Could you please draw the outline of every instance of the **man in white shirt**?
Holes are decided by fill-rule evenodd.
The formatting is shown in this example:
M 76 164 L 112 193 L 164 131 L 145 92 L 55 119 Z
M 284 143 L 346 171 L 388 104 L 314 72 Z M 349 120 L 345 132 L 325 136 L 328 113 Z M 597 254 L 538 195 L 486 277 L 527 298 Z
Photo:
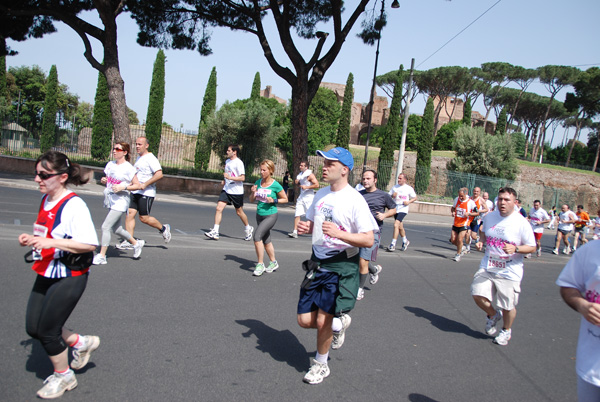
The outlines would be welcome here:
M 536 253 L 537 257 L 541 257 L 541 239 L 543 234 L 544 228 L 544 224 L 550 222 L 550 218 L 548 214 L 541 206 L 540 200 L 535 200 L 533 204 L 533 208 L 529 211 L 528 218 L 533 230 L 536 241 Z
M 399 235 L 402 236 L 402 246 L 400 250 L 405 251 L 410 243 L 407 237 L 403 224 L 403 220 L 409 212 L 409 205 L 417 200 L 417 196 L 414 190 L 414 188 L 407 184 L 407 178 L 406 174 L 402 173 L 398 176 L 397 182 L 398 184 L 393 186 L 389 193 L 394 201 L 396 202 L 396 211 L 393 234 L 393 238 L 390 245 L 387 249 L 387 251 L 391 252 L 395 251 L 396 243 Z
M 319 188 L 319 184 L 313 172 L 309 168 L 308 161 L 302 161 L 299 166 L 300 171 L 295 180 L 295 184 L 299 186 L 300 190 L 300 193 L 297 199 L 295 210 L 294 228 L 292 232 L 288 233 L 288 237 L 297 238 L 298 234 L 297 228 L 301 218 L 306 212 L 312 203 L 314 196 L 314 191 Z
M 137 137 L 135 145 L 138 156 L 134 165 L 139 184 L 131 184 L 125 188 L 131 190 L 131 197 L 128 212 L 126 218 L 126 229 L 133 237 L 135 226 L 135 216 L 139 213 L 140 221 L 158 230 L 164 239 L 165 243 L 169 243 L 171 239 L 171 232 L 169 223 L 164 225 L 154 217 L 150 216 L 151 209 L 156 195 L 156 187 L 155 183 L 163 177 L 162 168 L 158 160 L 152 153 L 148 151 L 149 143 L 146 137 Z M 116 246 L 120 249 L 133 249 L 133 246 L 126 239 Z
M 568 205 L 564 204 L 561 208 L 561 212 L 558 216 L 558 223 L 556 240 L 554 249 L 553 254 L 559 255 L 559 248 L 561 240 L 562 240 L 565 246 L 563 250 L 563 254 L 570 254 L 571 250 L 570 245 L 568 238 L 571 232 L 573 231 L 575 223 L 578 219 L 575 213 L 571 211 Z
M 245 234 L 244 241 L 251 241 L 254 228 L 249 225 L 248 219 L 243 209 L 244 188 L 243 185 L 245 178 L 245 168 L 243 163 L 238 156 L 240 152 L 239 146 L 235 144 L 230 144 L 226 151 L 227 158 L 224 173 L 224 179 L 222 182 L 223 188 L 217 203 L 214 226 L 209 232 L 205 232 L 205 236 L 214 240 L 219 240 L 219 233 L 223 210 L 228 205 L 233 204 L 237 214 L 245 227 Z
M 485 201 L 486 205 L 488 209 L 488 212 L 484 214 L 484 216 L 488 213 L 493 211 L 494 209 L 494 202 L 490 200 L 489 199 L 489 194 L 488 192 L 484 192 L 482 195 L 482 197 Z
M 480 252 L 483 248 L 483 244 L 486 244 L 485 254 L 475 275 L 471 287 L 471 294 L 477 306 L 487 313 L 487 318 L 485 331 L 489 335 L 493 335 L 497 332 L 496 325 L 503 318 L 503 327 L 499 334 L 494 338 L 494 343 L 505 346 L 511 338 L 511 328 L 515 318 L 523 272 L 523 261 L 524 255 L 535 251 L 535 239 L 530 224 L 514 208 L 517 196 L 516 190 L 508 187 L 500 189 L 498 197 L 497 210 L 484 217 L 480 239 L 476 246 Z
M 373 231 L 377 229 L 377 225 L 363 196 L 348 184 L 348 176 L 355 163 L 349 150 L 339 147 L 326 152 L 317 150 L 317 154 L 325 158 L 323 169 L 323 180 L 330 185 L 318 191 L 312 204 L 306 214 L 307 221 L 301 221 L 298 225 L 298 234 L 312 233 L 312 258 L 304 262 L 307 275 L 301 287 L 297 311 L 298 324 L 304 328 L 317 328 L 317 353 L 311 364 L 310 370 L 302 380 L 312 385 L 320 383 L 331 373 L 327 363 L 330 346 L 333 340 L 341 345 L 351 319 L 347 313 L 354 307 L 359 286 L 359 260 L 358 247 L 372 247 L 374 242 Z

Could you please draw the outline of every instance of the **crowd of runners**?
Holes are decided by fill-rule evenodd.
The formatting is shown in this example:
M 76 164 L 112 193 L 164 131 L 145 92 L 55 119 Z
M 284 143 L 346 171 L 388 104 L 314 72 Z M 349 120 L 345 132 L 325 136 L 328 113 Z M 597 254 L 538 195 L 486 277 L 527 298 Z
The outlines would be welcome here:
M 132 249 L 134 258 L 140 257 L 146 241 L 134 237 L 135 216 L 139 215 L 142 222 L 158 230 L 167 244 L 171 239 L 171 228 L 150 215 L 156 192 L 155 183 L 162 178 L 162 169 L 157 159 L 149 150 L 146 137 L 139 137 L 135 144 L 138 157 L 134 165 L 130 165 L 130 145 L 123 142 L 115 143 L 113 150 L 114 160 L 106 165 L 104 172 L 106 218 L 103 224 L 99 243 L 87 205 L 66 186 L 83 184 L 79 166 L 59 152 L 49 151 L 36 160 L 36 180 L 43 195 L 33 233 L 19 236 L 20 245 L 29 247 L 33 268 L 37 275 L 27 308 L 27 333 L 40 340 L 54 366 L 54 373 L 47 378 L 37 396 L 47 399 L 56 398 L 78 386 L 74 371 L 82 369 L 100 344 L 100 337 L 79 335 L 65 328 L 65 323 L 85 290 L 90 265 L 108 264 L 106 255 L 113 231 L 121 238 L 116 247 L 120 249 Z M 362 172 L 360 192 L 349 185 L 349 176 L 354 166 L 354 158 L 348 150 L 339 147 L 316 153 L 324 159 L 321 175 L 327 186 L 319 189 L 319 182 L 305 160 L 294 182 L 301 191 L 296 200 L 294 226 L 288 237 L 293 238 L 307 234 L 313 236 L 310 257 L 301 264 L 306 272 L 301 286 L 296 319 L 301 327 L 316 329 L 317 352 L 303 380 L 311 385 L 321 383 L 330 373 L 328 359 L 330 350 L 342 347 L 356 301 L 365 298 L 365 283 L 376 284 L 383 269 L 376 261 L 381 242 L 381 229 L 386 218 L 394 218 L 393 236 L 386 250 L 394 253 L 399 235 L 401 239 L 400 251 L 407 251 L 410 244 L 404 226 L 404 220 L 417 196 L 404 174 L 399 174 L 396 184 L 387 192 L 377 188 L 378 176 L 376 170 L 366 169 Z M 541 255 L 540 241 L 546 224 L 557 224 L 555 255 L 561 242 L 567 255 L 586 242 L 586 229 L 592 226 L 595 240 L 600 236 L 600 216 L 592 221 L 581 205 L 573 212 L 564 204 L 555 219 L 541 207 L 541 201 L 535 200 L 528 214 L 521 206 L 515 190 L 509 187 L 500 188 L 494 201 L 476 186 L 471 197 L 466 187 L 460 189 L 451 209 L 453 220 L 449 241 L 456 247 L 455 262 L 471 250 L 471 244 L 484 253 L 471 285 L 472 300 L 487 314 L 485 331 L 497 345 L 508 345 L 519 299 L 524 258 Z M 234 144 L 227 147 L 222 191 L 217 202 L 213 227 L 204 234 L 210 240 L 219 240 L 222 215 L 226 206 L 232 204 L 244 227 L 244 241 L 254 241 L 257 258 L 253 276 L 275 272 L 279 267 L 270 233 L 277 221 L 279 204 L 288 203 L 288 190 L 273 178 L 275 164 L 267 158 L 260 163 L 260 177 L 250 189 L 249 202 L 257 202 L 255 230 L 244 211 L 245 166 L 239 157 L 240 148 Z M 580 266 L 570 262 L 558 282 L 565 302 L 583 315 L 583 320 L 596 326 L 600 323 L 600 309 L 596 307 L 600 297 L 600 280 L 591 285 L 576 274 Z M 599 396 L 598 356 L 586 364 L 584 372 L 577 371 L 585 384 L 594 384 L 584 392 Z M 600 267 L 586 268 L 586 275 L 600 279 Z M 586 251 L 582 253 L 581 265 L 591 264 Z M 68 348 L 73 352 L 72 363 L 68 363 Z M 568 238 L 575 231 L 572 249 Z M 120 223 L 125 213 L 125 229 Z M 92 255 L 99 244 L 100 251 Z

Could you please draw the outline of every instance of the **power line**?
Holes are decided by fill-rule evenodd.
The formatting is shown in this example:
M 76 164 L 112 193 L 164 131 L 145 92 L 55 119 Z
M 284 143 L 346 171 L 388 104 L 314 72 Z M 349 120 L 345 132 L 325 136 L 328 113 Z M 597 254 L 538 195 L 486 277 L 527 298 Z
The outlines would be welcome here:
M 488 12 L 499 3 L 503 0 L 499 0 L 495 3 L 464 28 L 449 40 L 445 43 L 433 53 L 421 62 L 417 67 L 419 67 L 441 50 L 453 40 L 472 25 L 484 15 Z

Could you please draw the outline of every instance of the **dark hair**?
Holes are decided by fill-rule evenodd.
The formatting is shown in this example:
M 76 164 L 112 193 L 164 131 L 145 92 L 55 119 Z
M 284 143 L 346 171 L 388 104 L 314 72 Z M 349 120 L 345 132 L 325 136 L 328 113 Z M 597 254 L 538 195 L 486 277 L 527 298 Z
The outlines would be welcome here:
M 534 205 L 536 203 L 540 203 L 541 205 L 541 201 L 537 199 L 535 200 L 534 201 Z
M 226 148 L 231 148 L 232 151 L 236 152 L 236 156 L 239 157 L 240 155 L 240 148 L 238 144 L 231 144 Z
M 72 184 L 78 186 L 87 183 L 89 179 L 81 176 L 81 168 L 79 164 L 71 162 L 65 154 L 56 151 L 50 150 L 41 155 L 36 161 L 35 165 L 41 164 L 46 170 L 54 170 L 58 173 L 68 173 L 68 178 L 65 184 Z
M 125 160 L 129 162 L 130 161 L 130 157 L 131 149 L 129 143 L 125 142 L 118 142 L 114 144 L 117 145 L 121 145 L 122 148 L 124 152 L 126 152 L 125 156 Z
M 512 194 L 517 200 L 517 191 L 510 187 L 503 187 L 499 189 L 498 194 L 503 193 L 507 193 Z
M 577 205 L 577 208 L 582 209 L 584 208 L 583 205 Z
M 377 173 L 374 169 L 370 168 L 367 168 L 363 173 L 364 176 L 364 173 L 368 172 L 372 172 L 374 176 L 374 179 L 377 179 Z

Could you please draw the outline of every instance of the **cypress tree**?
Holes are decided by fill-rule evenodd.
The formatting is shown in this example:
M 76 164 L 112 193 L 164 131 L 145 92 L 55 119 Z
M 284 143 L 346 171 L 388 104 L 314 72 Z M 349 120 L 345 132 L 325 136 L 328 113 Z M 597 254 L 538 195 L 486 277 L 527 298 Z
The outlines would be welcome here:
M 98 81 L 93 112 L 92 127 L 91 155 L 94 159 L 103 160 L 108 160 L 112 141 L 112 135 L 113 127 L 107 81 L 103 73 L 98 73 Z
M 389 119 L 385 128 L 385 131 L 381 145 L 381 149 L 378 161 L 378 183 L 381 188 L 386 188 L 389 182 L 394 160 L 394 152 L 398 145 L 398 136 L 400 124 L 400 118 L 403 83 L 403 66 L 401 65 L 397 73 L 396 81 L 394 87 Z
M 466 126 L 471 127 L 472 124 L 471 119 L 472 109 L 471 100 L 469 99 L 465 102 L 463 110 L 464 110 L 463 115 L 462 121 Z
M 157 155 L 159 150 L 161 136 L 165 94 L 165 55 L 163 51 L 159 50 L 155 60 L 149 96 L 149 101 L 146 119 L 145 133 L 149 143 L 149 151 Z
M 213 67 L 205 91 L 202 108 L 195 153 L 195 168 L 206 170 L 210 159 L 211 144 L 207 144 L 205 139 L 203 127 L 210 116 L 213 116 L 216 108 L 216 99 L 217 95 L 216 91 L 217 87 L 217 80 L 216 67 Z
M 506 133 L 507 123 L 507 114 L 506 109 L 507 108 L 503 107 L 498 117 L 496 127 L 495 134 L 498 135 L 502 135 Z
M 0 97 L 7 97 L 7 93 L 6 74 L 6 57 L 7 56 L 4 55 L 0 56 Z
M 418 194 L 422 194 L 426 192 L 430 181 L 431 159 L 432 150 L 434 135 L 434 112 L 433 97 L 429 97 L 426 106 L 423 117 L 420 139 L 417 144 L 417 156 L 415 182 L 415 192 Z
M 52 64 L 46 85 L 46 92 L 43 115 L 42 127 L 42 131 L 40 139 L 40 148 L 43 153 L 49 150 L 55 145 L 57 128 L 56 123 L 56 116 L 58 108 L 57 99 L 58 101 L 58 78 L 56 66 Z
M 252 87 L 250 99 L 255 100 L 257 100 L 260 96 L 261 84 L 260 75 L 258 71 L 255 75 Z
M 340 147 L 348 148 L 350 140 L 350 135 L 351 115 L 354 91 L 353 86 L 353 74 L 349 73 L 346 84 L 343 101 L 336 139 L 336 145 Z

